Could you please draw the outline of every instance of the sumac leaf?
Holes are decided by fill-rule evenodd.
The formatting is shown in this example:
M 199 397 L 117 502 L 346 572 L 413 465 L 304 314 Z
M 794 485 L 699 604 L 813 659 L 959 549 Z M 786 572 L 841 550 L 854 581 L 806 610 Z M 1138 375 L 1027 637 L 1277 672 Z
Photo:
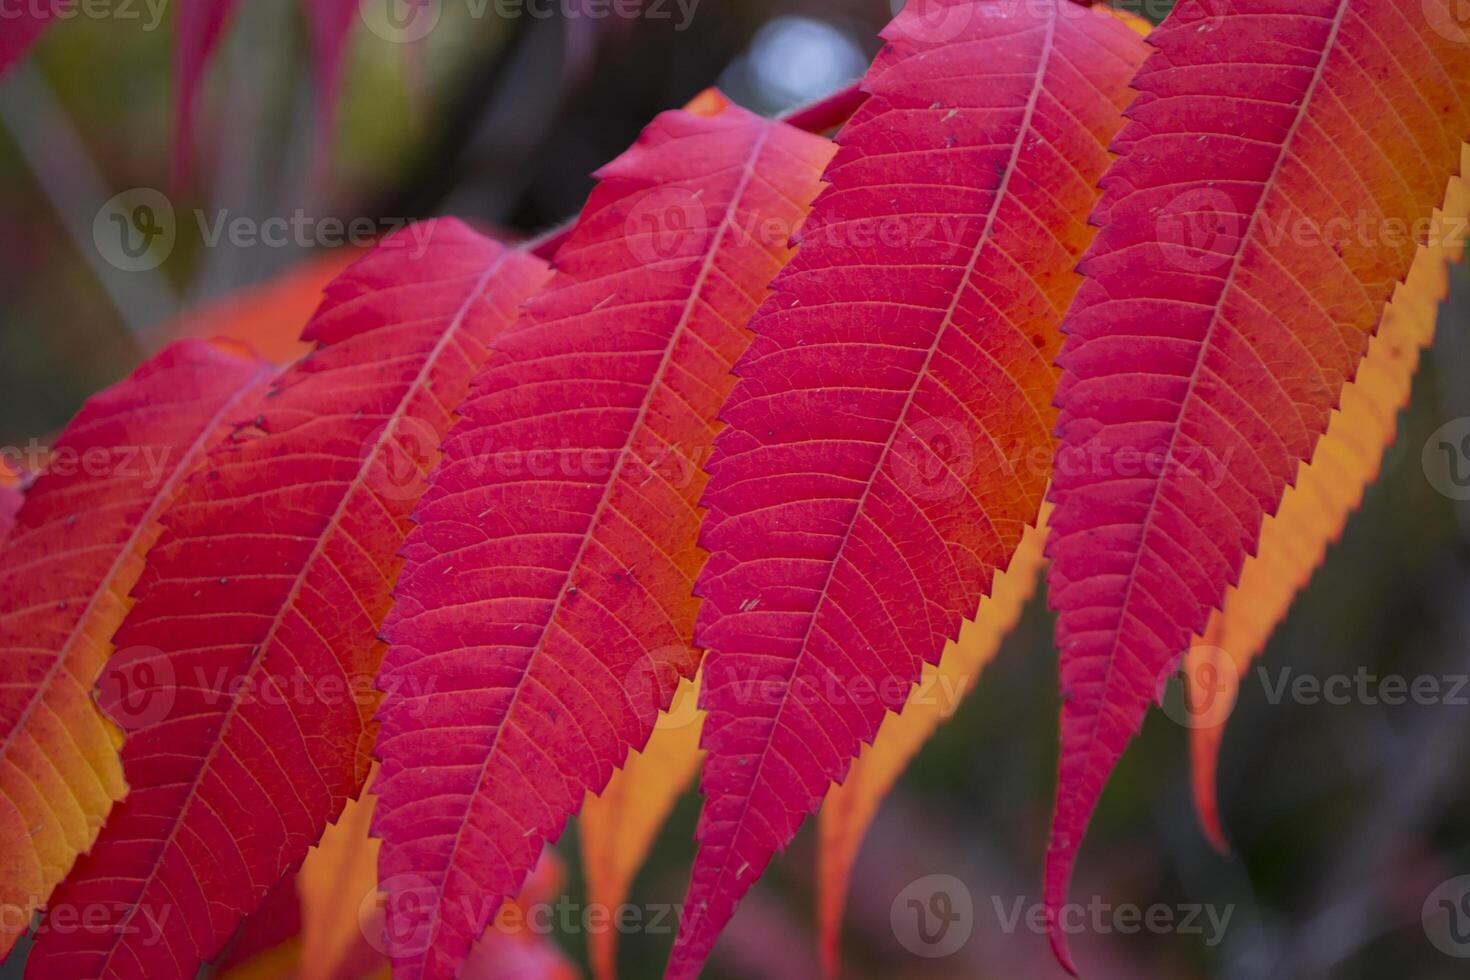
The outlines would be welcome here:
M 1107 778 L 1145 716 L 1149 702 L 1223 599 L 1301 461 L 1309 458 L 1416 248 L 1414 229 L 1441 200 L 1470 126 L 1470 38 L 1452 21 L 1453 0 L 1391 5 L 1371 0 L 1182 0 L 1148 41 L 1157 49 L 1132 83 L 1139 93 L 1115 147 L 1123 156 L 1104 178 L 1097 239 L 1080 266 L 1086 279 L 1067 317 L 1059 393 L 1059 444 L 1051 495 L 1057 506 L 1050 541 L 1050 601 L 1057 610 L 1062 700 L 1060 773 L 1044 893 L 1057 958 L 1072 968 L 1058 920 L 1079 845 Z
M 692 582 L 705 556 L 696 545 L 703 460 L 714 435 L 716 413 L 730 387 L 729 367 L 748 345 L 747 321 L 787 256 L 787 240 L 804 215 L 831 150 L 829 141 L 746 112 L 704 99 L 704 115 L 680 110 L 659 115 L 630 150 L 598 172 L 600 181 L 556 260 L 557 275 L 501 340 L 445 445 L 445 458 L 415 515 L 384 662 L 376 833 L 383 838 L 381 865 L 396 970 L 404 978 L 453 976 L 505 897 L 516 894 L 547 840 L 555 839 L 588 792 L 601 790 L 630 749 L 642 746 L 680 679 L 694 674 Z
M 1397 288 L 1353 382 L 1344 386 L 1339 404 L 1309 463 L 1300 465 L 1295 484 L 1284 493 L 1279 510 L 1263 523 L 1257 555 L 1245 561 L 1238 583 L 1227 591 L 1223 604 L 1184 661 L 1184 682 L 1189 689 L 1184 718 L 1190 729 L 1195 802 L 1205 831 L 1218 850 L 1227 850 L 1216 797 L 1216 772 L 1221 740 L 1239 685 L 1300 592 L 1307 585 L 1379 474 L 1385 451 L 1394 442 L 1399 412 L 1407 405 L 1421 352 L 1432 342 L 1440 306 L 1449 293 L 1449 268 L 1463 257 L 1467 224 L 1470 220 L 1470 184 L 1455 178 L 1403 285 Z M 1461 173 L 1470 172 L 1470 146 L 1462 149 Z M 1445 447 L 1436 441 L 1426 449 L 1435 463 Z
M 995 576 L 990 594 L 981 600 L 974 617 L 964 621 L 957 639 L 947 644 L 937 667 L 925 664 L 923 676 L 899 714 L 885 716 L 873 743 L 863 748 L 843 783 L 830 790 L 820 809 L 817 860 L 817 906 L 821 953 L 825 976 L 838 977 L 842 918 L 851 875 L 861 844 L 882 802 L 921 748 L 957 709 L 1018 621 L 1037 587 L 1044 564 L 1045 507 L 1038 528 L 1028 528 L 1008 568 Z
M 256 417 L 211 454 L 208 471 L 193 479 L 164 518 L 164 533 L 149 554 L 136 605 L 116 636 L 117 651 L 103 676 L 99 703 L 128 733 L 122 757 L 130 792 L 59 893 L 56 901 L 95 910 L 86 928 L 44 930 L 27 963 L 30 976 L 191 978 L 287 872 L 296 868 L 367 774 L 377 694 L 370 688 L 384 648 L 376 636 L 389 607 L 409 517 L 458 403 L 493 341 L 546 276 L 544 263 L 490 241 L 451 219 L 412 226 L 385 241 L 333 282 L 304 336 L 318 348 L 279 379 Z
M 145 553 L 160 533 L 159 518 L 210 450 L 263 393 L 274 372 L 270 365 L 233 344 L 189 340 L 170 346 L 123 381 L 90 399 L 53 445 L 48 468 L 29 489 L 8 543 L 0 553 L 0 909 L 0 956 L 8 951 L 79 855 L 91 845 L 111 807 L 127 791 L 118 757 L 118 731 L 95 709 L 91 690 L 113 649 L 112 636 L 132 604 L 130 592 L 142 572 Z
M 1128 96 L 1126 82 L 1146 51 L 1137 33 L 1103 10 L 1061 2 L 1022 3 L 952 0 L 909 5 L 883 33 L 889 43 L 862 82 L 869 96 L 839 135 L 825 190 L 800 234 L 800 248 L 752 324 L 757 338 L 736 368 L 740 381 L 720 416 L 728 422 L 710 464 L 709 515 L 701 540 L 712 553 L 696 589 L 704 598 L 696 642 L 709 649 L 701 698 L 707 711 L 700 847 L 669 972 L 674 979 L 694 976 L 741 897 L 874 736 L 885 712 L 901 708 L 924 663 L 935 663 L 1035 520 L 1047 482 L 1059 323 L 1079 281 L 1072 268 L 1093 235 L 1087 223 Z

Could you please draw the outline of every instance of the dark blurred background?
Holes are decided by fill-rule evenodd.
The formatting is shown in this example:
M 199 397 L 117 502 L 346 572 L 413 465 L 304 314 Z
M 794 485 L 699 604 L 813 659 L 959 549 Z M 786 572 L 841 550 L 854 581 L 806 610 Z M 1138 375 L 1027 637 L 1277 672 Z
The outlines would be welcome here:
M 308 248 L 206 245 L 191 220 L 181 221 L 175 250 L 157 269 L 132 274 L 111 266 L 93 245 L 92 221 L 107 199 L 135 187 L 164 189 L 178 213 L 369 218 L 379 223 L 449 213 L 532 235 L 576 213 L 591 184 L 589 173 L 627 146 L 651 117 L 715 83 L 744 106 L 770 113 L 822 95 L 861 74 L 892 11 L 887 0 L 710 0 L 633 18 L 473 16 L 480 4 L 444 0 L 441 23 L 418 45 L 394 44 L 363 28 L 352 36 L 329 174 L 313 167 L 314 121 L 308 38 L 296 3 L 256 0 L 244 4 L 208 73 L 199 111 L 194 181 L 179 188 L 168 181 L 171 30 L 103 18 L 59 23 L 0 87 L 0 446 L 18 446 L 59 429 L 85 396 L 127 373 L 166 334 L 156 324 L 300 265 Z M 1470 870 L 1470 704 L 1271 703 L 1261 683 L 1245 683 L 1225 740 L 1219 792 L 1235 858 L 1217 856 L 1198 831 L 1188 792 L 1187 730 L 1156 711 L 1115 777 L 1085 845 L 1072 896 L 1078 901 L 1229 912 L 1223 935 L 1163 931 L 1074 937 L 1073 947 L 1089 978 L 1433 980 L 1470 975 L 1470 962 L 1435 947 L 1420 916 L 1439 884 Z M 844 948 L 846 977 L 1060 978 L 1042 935 L 1003 927 L 1013 908 L 1037 902 L 1055 771 L 1057 697 L 1050 617 L 1037 601 L 961 711 L 928 747 L 883 808 L 855 870 Z M 1420 453 L 1431 431 L 1470 412 L 1470 283 L 1462 269 L 1440 323 L 1440 345 L 1427 362 L 1380 481 L 1271 645 L 1263 665 L 1323 677 L 1357 671 L 1453 679 L 1470 674 L 1470 513 L 1426 480 Z M 710 976 L 804 980 L 818 974 L 812 914 L 814 839 L 810 826 L 755 890 L 719 947 Z M 888 923 L 893 898 L 912 881 L 937 872 L 958 876 L 974 899 L 974 934 L 956 955 L 927 961 L 906 952 Z M 631 896 L 638 903 L 680 901 L 687 878 L 697 799 L 684 798 Z M 637 933 L 622 940 L 625 977 L 656 977 L 672 937 Z M 572 867 L 569 900 L 580 901 L 574 829 L 560 848 Z M 557 938 L 585 966 L 584 936 Z

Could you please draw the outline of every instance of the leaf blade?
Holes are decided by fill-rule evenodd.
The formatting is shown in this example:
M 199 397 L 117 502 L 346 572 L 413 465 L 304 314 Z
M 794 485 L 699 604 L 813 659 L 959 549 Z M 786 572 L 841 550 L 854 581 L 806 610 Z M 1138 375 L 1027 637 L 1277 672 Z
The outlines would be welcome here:
M 415 226 L 387 240 L 328 286 L 327 299 L 304 333 L 318 348 L 279 379 L 256 419 L 212 455 L 208 477 L 192 481 L 165 517 L 166 532 L 151 551 L 136 606 L 116 636 L 119 653 L 108 666 L 100 705 L 131 730 L 122 754 L 131 790 L 57 899 L 111 911 L 95 928 L 44 935 L 27 962 L 31 973 L 80 972 L 97 976 L 192 976 L 286 873 L 298 864 L 367 775 L 376 697 L 368 688 L 383 650 L 376 633 L 387 610 L 408 514 L 474 368 L 545 274 L 544 266 L 446 219 Z M 173 907 L 158 946 L 145 950 L 146 935 L 120 928 L 132 915 Z
M 741 380 L 721 415 L 728 422 L 710 464 L 709 516 L 701 539 L 712 555 L 696 589 L 703 598 L 697 643 L 710 649 L 702 696 L 707 711 L 700 846 L 668 976 L 681 979 L 696 974 L 740 897 L 878 729 L 884 710 L 897 710 L 925 662 L 935 662 L 1037 515 L 1048 474 L 1034 460 L 1050 453 L 1052 355 L 1060 343 L 1059 321 L 1078 281 L 1071 268 L 1093 233 L 1086 221 L 1126 99 L 1126 80 L 1145 52 L 1137 33 L 1105 12 L 1060 4 L 995 4 L 959 1 L 904 10 L 883 34 L 889 43 L 862 84 L 869 96 L 838 137 L 839 149 L 795 257 L 753 325 L 758 337 L 736 370 Z M 874 220 L 879 234 L 856 234 Z
M 711 440 L 729 366 L 749 342 L 744 323 L 786 255 L 784 236 L 803 215 L 830 150 L 827 141 L 730 106 L 714 114 L 663 113 L 632 148 L 608 166 L 557 260 L 558 275 L 498 346 L 497 357 L 482 373 L 419 512 L 388 636 L 384 681 L 405 688 L 430 671 L 448 676 L 454 693 L 430 704 L 390 695 L 384 703 L 375 831 L 384 838 L 380 874 L 390 887 L 388 919 L 428 909 L 426 934 L 394 956 L 402 976 L 451 976 L 505 897 L 516 893 L 546 841 L 556 838 L 589 789 L 601 789 L 629 749 L 641 746 L 681 677 L 693 674 L 691 582 L 704 557 L 697 547 L 699 462 Z M 457 749 L 446 756 L 437 729 L 453 730 Z
M 1225 669 L 1242 680 L 1299 593 L 1305 588 L 1378 476 L 1385 451 L 1394 443 L 1399 412 L 1407 405 L 1421 354 L 1433 341 L 1439 305 L 1449 293 L 1449 268 L 1461 260 L 1464 250 L 1463 223 L 1470 218 L 1470 185 L 1456 177 L 1450 186 L 1429 242 L 1420 246 L 1404 284 L 1397 288 L 1353 382 L 1345 386 L 1338 406 L 1309 463 L 1301 465 L 1294 485 L 1286 490 L 1279 511 L 1264 520 L 1257 555 L 1246 560 L 1238 583 L 1227 590 L 1223 605 L 1185 659 L 1185 681 L 1197 690 L 1190 704 L 1203 706 L 1203 716 L 1190 729 L 1194 799 L 1205 832 L 1218 849 L 1228 851 L 1219 813 L 1215 774 L 1228 711 L 1220 713 L 1212 701 L 1222 693 L 1234 694 L 1209 673 Z M 1462 150 L 1461 173 L 1470 173 L 1470 149 Z
M 6 954 L 78 856 L 92 843 L 110 807 L 127 791 L 117 757 L 117 732 L 92 705 L 91 689 L 112 649 L 111 637 L 131 605 L 129 594 L 142 571 L 143 555 L 160 532 L 159 518 L 213 444 L 223 437 L 233 417 L 261 395 L 273 372 L 268 364 L 231 346 L 188 340 L 169 347 L 117 385 L 90 399 L 57 441 L 50 467 L 30 488 L 0 560 L 0 663 L 8 682 L 0 699 L 0 837 L 0 899 L 17 914 L 5 916 L 0 955 Z
M 1426 218 L 1454 169 L 1470 122 L 1461 93 L 1470 78 L 1464 44 L 1400 7 L 1340 0 L 1284 5 L 1264 0 L 1237 0 L 1223 10 L 1200 0 L 1184 0 L 1148 40 L 1158 50 L 1132 83 L 1140 93 L 1117 145 L 1124 156 L 1108 175 L 1096 217 L 1103 227 L 1082 266 L 1086 280 L 1067 319 L 1058 402 L 1061 412 L 1049 583 L 1062 662 L 1062 759 L 1045 891 L 1054 951 L 1073 970 L 1057 920 L 1080 842 L 1107 776 L 1140 724 L 1156 687 L 1218 605 L 1300 460 L 1308 457 L 1394 286 L 1407 270 L 1414 246 L 1408 235 L 1390 242 L 1387 222 Z M 1334 226 L 1365 218 L 1373 232 L 1360 239 Z M 1428 0 L 1423 13 L 1449 17 L 1445 3 Z M 1126 452 L 1134 460 L 1126 477 L 1117 464 Z
M 842 919 L 851 873 L 863 840 L 881 804 L 913 758 L 944 721 L 948 720 L 998 651 L 1006 635 L 1012 631 L 1035 591 L 1045 562 L 1043 553 L 1047 509 L 1044 505 L 1037 527 L 1027 530 L 1009 566 L 996 575 L 991 593 L 981 600 L 974 616 L 965 620 L 957 639 L 947 644 L 937 668 L 926 664 L 923 677 L 898 715 L 886 715 L 872 744 L 864 747 L 845 780 L 830 789 L 819 813 L 817 908 L 824 975 L 838 977 Z

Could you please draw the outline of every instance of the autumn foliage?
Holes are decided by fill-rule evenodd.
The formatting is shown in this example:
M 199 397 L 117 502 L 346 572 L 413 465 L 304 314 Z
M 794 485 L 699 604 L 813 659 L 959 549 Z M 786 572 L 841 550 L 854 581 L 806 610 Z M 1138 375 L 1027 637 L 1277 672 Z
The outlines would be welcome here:
M 386 239 L 347 266 L 331 256 L 232 308 L 208 310 L 168 327 L 174 343 L 85 406 L 57 440 L 43 473 L 0 472 L 0 904 L 25 911 L 0 931 L 5 953 L 39 916 L 27 976 L 187 978 L 223 954 L 245 971 L 253 932 L 289 935 L 303 976 L 335 977 L 389 963 L 395 978 L 475 976 L 493 960 L 538 977 L 566 975 L 556 952 L 504 918 L 560 874 L 548 849 L 581 812 L 583 857 L 594 900 L 618 905 L 674 802 L 699 772 L 698 848 L 667 976 L 697 976 L 748 889 L 818 811 L 823 957 L 835 972 L 843 899 L 855 853 L 879 801 L 977 677 L 1039 586 L 1058 615 L 1060 764 L 1044 891 L 1057 958 L 1076 971 L 1056 923 L 1087 826 L 1113 768 L 1181 662 L 1191 685 L 1239 674 L 1259 651 L 1374 477 L 1463 242 L 1441 233 L 1470 210 L 1460 173 L 1470 121 L 1470 43 L 1449 31 L 1451 0 L 1183 0 L 1156 31 L 1107 7 L 1062 0 L 914 0 L 882 33 L 886 44 L 857 88 L 790 120 L 760 118 L 712 92 L 657 118 L 610 164 L 570 229 L 536 243 L 502 243 L 450 217 Z M 186 170 L 191 99 L 233 5 L 197 3 L 180 23 L 177 169 Z M 352 4 L 310 3 L 321 113 L 329 118 Z M 1219 726 L 1195 729 L 1196 794 L 1208 833 L 1225 846 L 1212 784 Z M 358 923 L 330 906 L 377 883 L 382 909 Z M 105 909 L 86 929 L 48 929 L 47 908 Z M 0 41 L 0 69 L 18 57 L 40 22 Z M 599 976 L 616 972 L 611 935 L 592 952 Z

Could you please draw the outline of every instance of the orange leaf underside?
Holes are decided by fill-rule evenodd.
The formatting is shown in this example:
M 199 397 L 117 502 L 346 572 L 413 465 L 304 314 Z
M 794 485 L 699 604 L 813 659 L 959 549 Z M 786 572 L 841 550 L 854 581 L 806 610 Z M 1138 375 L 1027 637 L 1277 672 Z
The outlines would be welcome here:
M 937 667 L 925 664 L 923 676 L 899 714 L 886 715 L 872 744 L 863 748 L 843 783 L 830 789 L 819 813 L 817 902 L 823 970 L 827 977 L 838 977 L 842 919 L 851 873 L 863 840 L 881 804 L 913 758 L 944 721 L 951 717 L 1016 623 L 1035 591 L 1044 565 L 1043 549 L 1048 508 L 1044 506 L 1036 528 L 1028 528 L 1008 568 L 995 576 L 990 595 L 982 599 L 974 616 L 962 624 L 958 639 L 947 644 Z
M 825 189 L 799 234 L 800 249 L 751 325 L 757 337 L 735 370 L 740 379 L 721 415 L 727 422 L 710 463 L 709 516 L 700 540 L 712 553 L 695 591 L 703 598 L 696 641 L 709 649 L 701 697 L 707 712 L 700 845 L 668 975 L 683 980 L 697 974 L 740 899 L 876 732 L 885 712 L 899 709 L 926 662 L 935 663 L 1036 518 L 1047 479 L 1059 320 L 1080 281 L 1072 269 L 1093 233 L 1087 222 L 1128 95 L 1126 83 L 1146 51 L 1137 33 L 1103 11 L 1050 2 L 1018 4 L 939 0 L 906 8 L 882 35 L 889 41 L 862 84 L 869 97 L 839 134 Z
M 334 281 L 305 336 L 319 346 L 279 378 L 253 420 L 219 448 L 169 511 L 103 680 L 99 703 L 129 732 L 122 755 L 130 791 L 56 900 L 109 913 L 80 930 L 44 929 L 27 963 L 28 975 L 192 977 L 285 874 L 295 868 L 366 777 L 377 694 L 370 689 L 382 651 L 376 632 L 388 608 L 408 516 L 460 398 L 493 339 L 545 277 L 545 264 L 500 246 L 449 219 L 414 226 L 392 237 Z M 119 924 L 172 910 L 160 937 Z
M 340 980 L 369 974 L 376 967 L 387 967 L 380 935 L 382 923 L 381 903 L 376 902 L 379 841 L 368 835 L 376 798 L 366 793 L 361 798 L 348 802 L 340 816 L 324 833 L 319 844 L 310 851 L 295 879 L 302 910 L 301 957 L 295 980 Z
M 1057 919 L 1082 837 L 1106 780 L 1165 678 L 1222 601 L 1301 460 L 1308 459 L 1415 249 L 1412 230 L 1440 201 L 1470 127 L 1470 46 L 1452 38 L 1449 0 L 1403 5 L 1367 0 L 1231 0 L 1183 0 L 1148 40 L 1157 50 L 1132 83 L 1140 94 L 1115 145 L 1123 156 L 1103 180 L 1098 237 L 1080 266 L 1086 279 L 1067 318 L 1058 394 L 1060 443 L 1053 472 L 1050 601 L 1057 610 L 1063 703 L 1057 807 L 1047 862 L 1045 896 L 1058 958 L 1072 968 Z
M 693 782 L 702 755 L 698 743 L 704 715 L 697 706 L 699 678 L 681 683 L 667 711 L 659 717 L 644 749 L 632 752 L 601 793 L 588 798 L 579 815 L 578 826 L 589 908 L 617 911 L 626 900 L 634 880 L 677 800 Z M 616 980 L 617 929 L 604 929 L 588 934 L 589 953 L 594 975 L 599 980 Z
M 91 691 L 112 648 L 111 637 L 131 605 L 129 593 L 142 571 L 144 554 L 159 534 L 158 518 L 211 447 L 261 393 L 274 371 L 269 365 L 230 346 L 188 340 L 167 349 L 126 380 L 90 400 L 53 446 L 47 470 L 29 489 L 6 547 L 0 553 L 0 748 L 0 906 L 7 912 L 0 924 L 0 956 L 7 952 L 80 853 L 92 843 L 108 811 L 126 789 L 117 757 L 118 733 L 94 708 Z
M 284 367 L 311 351 L 311 345 L 301 340 L 301 329 L 321 303 L 324 288 L 364 252 L 358 248 L 342 247 L 315 255 L 261 283 L 240 289 L 185 313 L 158 328 L 157 335 L 167 340 L 195 337 L 224 337 L 247 343 L 263 357 Z
M 1470 185 L 1458 177 L 1452 179 L 1427 243 L 1419 248 L 1405 283 L 1396 289 L 1354 381 L 1344 387 L 1341 400 L 1309 463 L 1301 465 L 1294 486 L 1286 491 L 1276 514 L 1264 520 L 1257 556 L 1245 561 L 1238 584 L 1228 590 L 1223 604 L 1183 664 L 1186 685 L 1190 685 L 1191 732 L 1194 797 L 1205 832 L 1220 850 L 1228 849 L 1217 809 L 1216 772 L 1225 723 L 1234 702 L 1238 679 L 1243 679 L 1299 593 L 1307 584 L 1379 473 L 1384 452 L 1395 438 L 1398 413 L 1407 404 L 1421 352 L 1432 343 L 1440 304 L 1449 292 L 1449 267 L 1463 258 L 1466 222 L 1470 220 Z M 1462 148 L 1461 173 L 1470 173 L 1470 148 Z

